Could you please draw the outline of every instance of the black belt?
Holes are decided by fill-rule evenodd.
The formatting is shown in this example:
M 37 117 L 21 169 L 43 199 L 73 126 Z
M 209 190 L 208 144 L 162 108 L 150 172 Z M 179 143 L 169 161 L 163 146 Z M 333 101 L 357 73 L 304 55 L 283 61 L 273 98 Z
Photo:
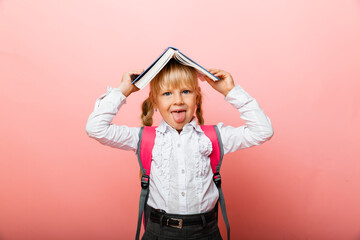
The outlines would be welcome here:
M 169 214 L 168 214 L 161 210 L 158 210 L 151 208 L 150 216 L 150 220 L 153 222 L 158 223 L 162 226 L 166 226 L 180 229 L 184 226 L 197 225 L 201 225 L 205 226 L 207 222 L 211 221 L 212 220 L 217 219 L 217 207 L 214 208 L 214 209 L 208 212 L 200 214 L 185 215 Z

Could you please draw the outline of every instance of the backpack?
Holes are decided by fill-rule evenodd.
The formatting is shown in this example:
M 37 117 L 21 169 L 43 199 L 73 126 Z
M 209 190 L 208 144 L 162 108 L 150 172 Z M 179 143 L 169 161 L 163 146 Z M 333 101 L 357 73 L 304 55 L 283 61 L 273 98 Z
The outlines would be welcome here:
M 139 207 L 137 229 L 136 235 L 135 239 L 138 240 L 140 232 L 142 217 L 144 222 L 144 228 L 146 228 L 148 218 L 150 211 L 146 204 L 149 192 L 150 171 L 151 167 L 152 155 L 152 150 L 154 145 L 156 134 L 155 127 L 144 126 L 146 127 L 141 127 L 139 134 L 139 138 L 137 154 L 140 167 L 141 175 L 141 190 L 139 203 Z M 226 212 L 225 201 L 221 187 L 221 181 L 220 170 L 223 157 L 223 147 L 220 134 L 218 129 L 216 125 L 202 125 L 200 126 L 207 137 L 211 140 L 213 149 L 212 153 L 210 155 L 211 166 L 213 173 L 213 179 L 218 189 L 219 193 L 219 197 L 218 201 L 220 205 L 222 213 L 227 230 L 227 239 L 230 240 L 230 228 Z

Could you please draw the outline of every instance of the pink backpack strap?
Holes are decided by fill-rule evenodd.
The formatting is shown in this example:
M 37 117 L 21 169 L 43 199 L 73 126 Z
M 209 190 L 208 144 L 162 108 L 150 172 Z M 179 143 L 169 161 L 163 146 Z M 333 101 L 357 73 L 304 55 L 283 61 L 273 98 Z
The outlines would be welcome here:
M 154 145 L 156 134 L 155 127 L 150 127 L 146 126 L 142 128 L 142 132 L 139 136 L 138 151 L 138 158 L 140 167 L 143 175 L 151 176 L 150 175 L 152 157 L 152 150 Z
M 210 126 L 209 125 L 205 126 L 201 126 L 201 127 L 206 136 L 211 140 L 212 144 L 213 150 L 209 157 L 210 157 L 212 172 L 213 170 L 213 178 L 214 182 L 218 189 L 219 193 L 219 201 L 222 213 L 226 227 L 227 231 L 227 239 L 230 240 L 230 227 L 227 215 L 224 196 L 221 186 L 221 179 L 220 170 L 222 162 L 223 156 L 223 147 L 220 133 L 216 125 Z
M 223 147 L 220 134 L 216 125 L 201 125 L 201 127 L 205 135 L 211 140 L 213 149 L 211 154 L 210 155 L 211 167 L 214 174 L 219 172 L 220 170 L 223 157 Z
M 135 239 L 138 240 L 140 236 L 141 220 L 143 217 L 144 223 L 144 227 L 146 227 L 149 211 L 149 209 L 146 204 L 149 192 L 150 172 L 151 168 L 152 154 L 152 150 L 154 145 L 156 134 L 155 127 L 142 127 L 139 132 L 139 137 L 137 153 L 139 165 L 141 170 L 142 175 L 141 180 L 141 191 L 140 195 L 139 204 L 138 220 L 136 234 Z

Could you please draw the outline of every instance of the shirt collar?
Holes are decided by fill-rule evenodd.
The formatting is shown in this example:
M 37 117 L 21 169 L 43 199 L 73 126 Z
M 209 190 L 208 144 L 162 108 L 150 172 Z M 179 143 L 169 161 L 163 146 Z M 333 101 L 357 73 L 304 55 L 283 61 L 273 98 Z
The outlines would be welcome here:
M 165 133 L 165 132 L 170 130 L 171 131 L 176 131 L 176 129 L 175 129 L 168 124 L 165 120 L 162 120 L 160 124 L 155 130 L 161 133 Z M 193 129 L 198 132 L 203 132 L 200 126 L 198 125 L 195 117 L 193 117 L 193 119 L 188 123 L 184 125 L 183 130 L 187 130 L 185 129 L 189 128 Z

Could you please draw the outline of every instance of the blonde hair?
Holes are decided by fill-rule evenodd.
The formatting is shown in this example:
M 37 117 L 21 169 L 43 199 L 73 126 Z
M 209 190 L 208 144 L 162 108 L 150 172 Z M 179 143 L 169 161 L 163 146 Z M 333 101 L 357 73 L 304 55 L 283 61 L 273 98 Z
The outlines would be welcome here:
M 141 118 L 143 126 L 152 126 L 153 122 L 152 117 L 154 113 L 154 106 L 155 98 L 163 88 L 178 88 L 184 85 L 188 87 L 196 92 L 196 115 L 199 125 L 203 125 L 204 123 L 202 108 L 202 99 L 201 90 L 198 84 L 197 74 L 195 69 L 191 67 L 183 65 L 173 58 L 172 58 L 158 74 L 154 78 L 150 83 L 150 88 L 149 97 L 143 102 L 142 107 L 142 113 Z

